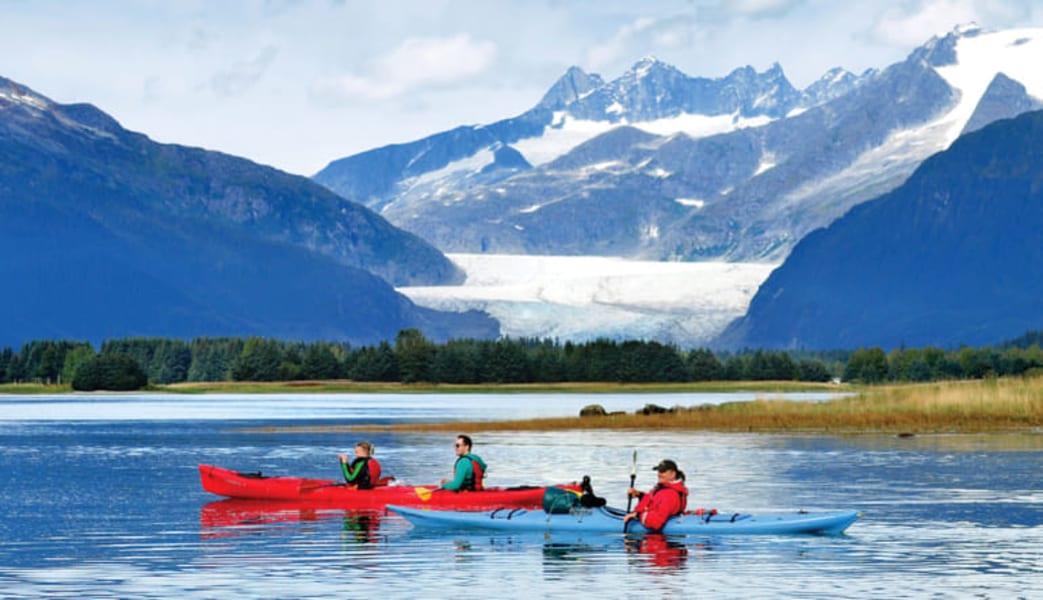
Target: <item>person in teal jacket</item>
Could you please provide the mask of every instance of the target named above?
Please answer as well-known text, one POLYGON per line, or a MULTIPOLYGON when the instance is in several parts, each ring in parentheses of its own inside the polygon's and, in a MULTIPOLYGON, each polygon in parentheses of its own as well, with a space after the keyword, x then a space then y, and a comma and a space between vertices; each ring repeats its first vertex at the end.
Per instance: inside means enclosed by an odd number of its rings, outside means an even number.
POLYGON ((483 489, 483 482, 486 465, 482 459, 471 451, 473 443, 469 436, 462 434, 456 437, 455 448, 457 459, 454 466, 454 479, 442 479, 440 489, 452 491, 475 491, 483 489))

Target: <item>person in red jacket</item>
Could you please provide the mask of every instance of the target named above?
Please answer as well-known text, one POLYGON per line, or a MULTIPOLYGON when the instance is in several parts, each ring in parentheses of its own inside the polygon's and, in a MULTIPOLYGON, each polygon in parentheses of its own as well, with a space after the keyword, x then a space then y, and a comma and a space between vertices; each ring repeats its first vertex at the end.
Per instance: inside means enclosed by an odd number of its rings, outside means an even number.
POLYGON ((673 460, 665 459, 652 469, 658 472, 658 482, 649 493, 643 493, 631 487, 627 491, 628 497, 636 497, 640 499, 635 509, 624 517, 624 532, 630 520, 638 519, 641 524, 652 531, 660 531, 669 518, 683 513, 687 504, 688 491, 684 484, 685 475, 673 460))

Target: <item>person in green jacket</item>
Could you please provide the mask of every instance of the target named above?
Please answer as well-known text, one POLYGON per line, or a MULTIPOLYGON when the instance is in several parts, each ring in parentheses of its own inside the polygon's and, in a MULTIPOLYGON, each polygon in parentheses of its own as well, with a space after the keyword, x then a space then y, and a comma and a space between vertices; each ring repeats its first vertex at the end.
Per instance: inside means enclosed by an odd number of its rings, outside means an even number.
POLYGON ((486 465, 482 459, 471 451, 473 443, 469 436, 461 434, 456 437, 455 450, 457 457, 454 467, 454 479, 445 479, 441 481, 440 489, 452 491, 478 491, 483 489, 483 482, 486 465))
POLYGON ((346 454, 339 454, 340 465, 346 484, 357 489, 370 489, 381 484, 381 466, 372 456, 374 449, 373 445, 367 441, 360 441, 355 446, 355 458, 349 463, 346 454))

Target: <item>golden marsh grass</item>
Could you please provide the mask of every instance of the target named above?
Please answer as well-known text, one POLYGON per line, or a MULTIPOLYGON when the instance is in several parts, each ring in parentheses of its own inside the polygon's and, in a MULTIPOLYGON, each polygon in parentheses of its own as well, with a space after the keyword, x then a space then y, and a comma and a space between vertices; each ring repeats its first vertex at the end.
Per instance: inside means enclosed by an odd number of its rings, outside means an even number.
MULTIPOLYGON (((265 383, 227 382, 155 386, 151 391, 187 393, 275 393, 298 392, 337 393, 475 393, 505 394, 526 393, 648 393, 653 404, 657 393, 755 391, 764 397, 751 402, 732 402, 714 406, 675 407, 675 412, 650 415, 621 414, 598 417, 568 417, 517 421, 379 426, 331 426, 309 429, 325 431, 370 430, 484 431, 594 429, 667 429, 760 432, 811 432, 870 433, 874 432, 917 433, 1020 431, 1037 432, 1043 429, 1043 377, 1031 377, 857 387, 786 382, 723 382, 676 384, 640 384, 578 383, 542 385, 406 385, 342 381, 265 383), (853 396, 825 402, 801 402, 780 399, 772 395, 800 391, 855 392, 853 396)), ((68 385, 8 384, 0 386, 0 394, 58 394, 71 392, 68 385)), ((292 428, 264 428, 267 432, 292 428)))
POLYGON ((649 415, 621 414, 592 417, 548 418, 516 421, 311 428, 316 431, 378 430, 421 431, 539 431, 578 429, 659 429, 757 432, 908 433, 959 433, 1032 430, 1043 428, 1043 378, 1015 379, 894 385, 867 388, 852 397, 823 402, 807 402, 765 398, 747 402, 732 402, 714 406, 676 407, 675 412, 649 415))

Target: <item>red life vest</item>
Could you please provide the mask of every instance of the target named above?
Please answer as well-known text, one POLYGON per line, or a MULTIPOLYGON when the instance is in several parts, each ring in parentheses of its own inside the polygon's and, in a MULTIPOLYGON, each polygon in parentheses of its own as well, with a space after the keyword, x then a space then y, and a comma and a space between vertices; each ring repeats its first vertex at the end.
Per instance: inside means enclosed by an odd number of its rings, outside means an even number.
POLYGON ((367 461, 367 467, 369 475, 369 480, 371 485, 376 486, 380 485, 381 475, 382 470, 379 462, 370 456, 367 461))
POLYGON ((484 472, 479 461, 471 459, 474 476, 474 490, 479 491, 483 490, 483 484, 484 472))

